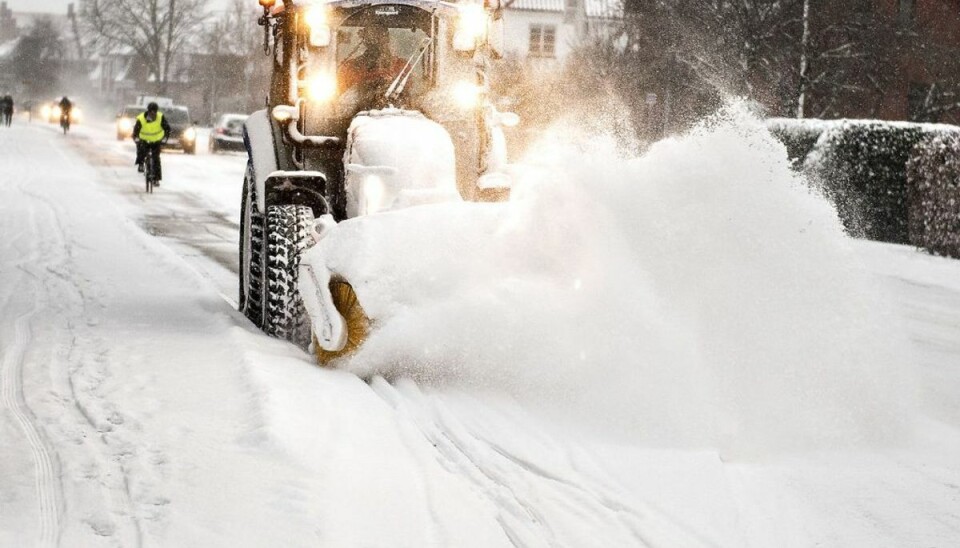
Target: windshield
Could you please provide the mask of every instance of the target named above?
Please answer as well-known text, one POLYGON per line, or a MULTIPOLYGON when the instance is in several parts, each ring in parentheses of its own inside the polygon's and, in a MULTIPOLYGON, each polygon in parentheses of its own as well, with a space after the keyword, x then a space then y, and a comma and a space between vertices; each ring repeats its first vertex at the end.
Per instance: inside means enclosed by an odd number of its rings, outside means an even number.
POLYGON ((338 89, 342 102, 362 102, 381 98, 407 65, 409 73, 402 95, 403 100, 407 102, 423 94, 428 87, 430 72, 429 60, 430 13, 407 6, 379 6, 361 12, 346 19, 337 32, 336 48, 338 89))
POLYGON ((165 109, 161 109, 161 111, 170 123, 179 124, 186 124, 190 123, 189 115, 187 110, 182 108, 169 108, 165 109))

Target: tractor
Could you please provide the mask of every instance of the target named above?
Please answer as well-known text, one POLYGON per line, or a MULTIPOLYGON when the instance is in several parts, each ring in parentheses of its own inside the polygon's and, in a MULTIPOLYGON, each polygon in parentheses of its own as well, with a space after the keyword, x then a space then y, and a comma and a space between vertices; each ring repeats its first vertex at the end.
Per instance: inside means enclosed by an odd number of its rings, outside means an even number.
POLYGON ((259 22, 264 30, 264 51, 272 63, 272 78, 266 108, 250 115, 244 127, 244 142, 248 155, 241 205, 239 310, 265 333, 307 347, 312 341, 321 363, 335 360, 361 344, 369 326, 349 281, 332 272, 323 272, 323 288, 310 284, 311 293, 321 296, 305 308, 299 283, 301 256, 325 229, 353 218, 416 205, 455 200, 499 200, 510 190, 503 128, 517 124, 516 114, 498 112, 489 94, 488 72, 502 51, 502 8, 497 0, 486 0, 485 4, 418 0, 258 0, 263 9, 259 22), (312 328, 311 320, 325 324, 312 328))

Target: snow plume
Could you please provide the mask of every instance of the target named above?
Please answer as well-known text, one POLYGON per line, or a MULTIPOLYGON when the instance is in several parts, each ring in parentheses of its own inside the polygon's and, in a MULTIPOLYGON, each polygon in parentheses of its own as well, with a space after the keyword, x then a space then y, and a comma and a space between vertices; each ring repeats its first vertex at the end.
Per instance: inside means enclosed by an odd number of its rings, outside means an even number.
POLYGON ((416 208, 349 221, 324 242, 335 265, 351 279, 377 327, 364 348, 344 366, 362 376, 411 377, 424 385, 505 391, 531 407, 551 409, 595 432, 650 445, 717 447, 727 456, 890 440, 906 429, 912 395, 910 358, 873 279, 861 268, 830 204, 811 193, 790 167, 784 149, 743 106, 731 106, 684 137, 659 142, 640 158, 624 158, 610 138, 579 141, 568 131, 536 148, 526 162, 528 168, 507 204, 448 204, 416 208))

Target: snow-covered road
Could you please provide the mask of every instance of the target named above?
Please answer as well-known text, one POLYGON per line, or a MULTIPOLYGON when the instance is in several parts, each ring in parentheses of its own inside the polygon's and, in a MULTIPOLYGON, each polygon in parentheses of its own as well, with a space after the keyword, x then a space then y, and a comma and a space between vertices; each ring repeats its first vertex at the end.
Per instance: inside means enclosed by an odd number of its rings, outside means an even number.
POLYGON ((233 309, 236 218, 243 156, 164 155, 166 180, 155 196, 145 196, 130 160, 131 146, 113 141, 108 130, 82 127, 66 138, 44 125, 17 124, 0 135, 0 546, 571 546, 833 546, 948 547, 960 543, 960 264, 903 248, 859 241, 854 245, 905 324, 918 364, 917 406, 908 437, 871 446, 833 447, 732 458, 711 447, 689 447, 590 428, 596 421, 569 421, 497 386, 358 377, 347 372, 320 369, 301 350, 259 334, 233 309))

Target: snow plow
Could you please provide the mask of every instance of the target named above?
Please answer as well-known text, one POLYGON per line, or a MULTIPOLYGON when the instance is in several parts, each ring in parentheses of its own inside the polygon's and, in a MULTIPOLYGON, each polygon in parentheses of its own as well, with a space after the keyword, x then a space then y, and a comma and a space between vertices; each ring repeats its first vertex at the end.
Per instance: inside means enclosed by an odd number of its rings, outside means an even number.
POLYGON ((319 362, 326 364, 357 349, 375 322, 364 308, 341 257, 332 262, 319 250, 311 249, 309 264, 300 265, 303 254, 332 232, 355 219, 410 206, 458 200, 482 201, 501 198, 509 189, 503 128, 519 122, 515 114, 498 112, 488 95, 487 70, 503 49, 500 0, 487 0, 486 4, 444 2, 433 0, 372 0, 294 1, 258 0, 263 9, 264 49, 273 65, 267 108, 252 114, 243 129, 248 158, 241 205, 239 310, 265 333, 306 347, 312 342, 319 362))

